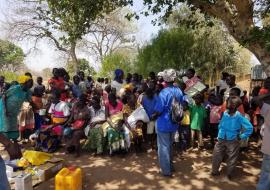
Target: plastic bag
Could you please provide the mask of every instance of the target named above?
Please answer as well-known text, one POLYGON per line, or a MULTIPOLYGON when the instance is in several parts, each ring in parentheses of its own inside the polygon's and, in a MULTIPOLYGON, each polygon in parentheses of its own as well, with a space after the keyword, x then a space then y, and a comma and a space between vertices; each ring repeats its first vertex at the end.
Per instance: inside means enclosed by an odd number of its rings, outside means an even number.
POLYGON ((52 154, 36 151, 32 151, 26 150, 23 154, 23 158, 25 159, 33 165, 36 166, 42 165, 43 164, 52 158, 52 154))
POLYGON ((136 123, 139 121, 144 121, 142 122, 146 123, 150 122, 150 120, 145 110, 141 105, 140 107, 138 107, 135 111, 134 110, 128 118, 127 121, 132 128, 135 128, 136 127, 136 123))

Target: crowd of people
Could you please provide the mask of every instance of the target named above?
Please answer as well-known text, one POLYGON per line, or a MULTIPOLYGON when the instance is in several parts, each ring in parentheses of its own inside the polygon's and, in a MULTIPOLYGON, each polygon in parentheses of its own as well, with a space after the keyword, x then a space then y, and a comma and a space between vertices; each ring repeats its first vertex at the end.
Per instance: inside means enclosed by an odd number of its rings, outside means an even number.
MULTIPOLYGON (((137 74, 124 73, 121 69, 115 70, 115 75, 112 81, 107 78, 100 78, 96 80, 91 76, 85 77, 84 71, 79 71, 71 80, 69 75, 64 68, 53 68, 52 77, 45 86, 42 77, 37 77, 35 83, 31 73, 26 73, 17 80, 10 83, 5 82, 5 78, 0 75, 0 141, 5 147, 9 154, 11 159, 21 158, 21 153, 18 141, 30 141, 36 150, 53 153, 63 144, 66 152, 79 158, 81 151, 93 152, 97 155, 108 154, 125 154, 131 151, 142 152, 148 149, 157 150, 162 175, 168 177, 173 176, 174 169, 172 148, 176 149, 180 154, 190 149, 198 151, 205 149, 213 149, 212 176, 219 175, 219 168, 226 155, 228 179, 232 179, 233 174, 238 158, 240 150, 248 148, 249 136, 256 140, 262 139, 261 130, 264 134, 262 149, 264 157, 260 181, 258 185, 258 190, 269 189, 270 185, 269 163, 270 157, 270 107, 269 103, 270 83, 270 77, 265 80, 264 86, 254 88, 248 97, 246 91, 237 86, 235 76, 224 72, 215 87, 211 88, 207 86, 191 96, 187 90, 192 82, 202 80, 196 74, 194 69, 188 69, 183 76, 178 76, 176 71, 171 68, 157 74, 151 72, 147 78, 137 74), (177 113, 171 108, 176 106, 177 113)), ((2 159, 0 156, 0 187, 6 185, 2 159)))

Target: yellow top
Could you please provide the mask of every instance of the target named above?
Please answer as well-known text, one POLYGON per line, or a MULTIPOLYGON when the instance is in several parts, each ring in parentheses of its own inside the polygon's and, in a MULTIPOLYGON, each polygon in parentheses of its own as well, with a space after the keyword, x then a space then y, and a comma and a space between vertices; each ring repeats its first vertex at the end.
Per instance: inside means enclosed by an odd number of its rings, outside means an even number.
POLYGON ((181 125, 190 125, 190 114, 189 110, 185 111, 184 110, 183 117, 183 118, 181 122, 181 125))

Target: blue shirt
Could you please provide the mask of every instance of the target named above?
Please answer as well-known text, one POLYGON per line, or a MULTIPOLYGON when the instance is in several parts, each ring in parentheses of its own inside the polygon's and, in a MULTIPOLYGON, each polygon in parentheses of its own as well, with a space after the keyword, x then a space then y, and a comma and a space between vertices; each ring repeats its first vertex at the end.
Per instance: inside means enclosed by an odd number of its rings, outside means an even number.
POLYGON ((157 120, 157 130, 160 132, 173 132, 177 131, 179 125, 172 122, 170 114, 172 101, 174 96, 175 96, 178 101, 181 102, 182 102, 183 98, 183 94, 181 90, 178 87, 170 86, 161 91, 158 97, 158 100, 156 104, 155 109, 156 112, 161 113, 157 120))
POLYGON ((74 85, 76 84, 72 85, 72 88, 71 88, 73 96, 76 98, 79 98, 82 94, 82 93, 81 89, 79 85, 74 85))
POLYGON ((233 116, 230 116, 227 111, 225 111, 220 122, 219 127, 218 135, 218 139, 227 140, 236 140, 239 135, 240 139, 246 140, 252 133, 253 131, 253 127, 249 120, 243 116, 242 115, 241 113, 237 111, 233 116))
POLYGON ((155 95, 152 99, 150 99, 146 96, 143 97, 142 104, 146 112, 149 117, 150 119, 151 117, 154 113, 155 111, 155 107, 158 100, 158 96, 155 95))

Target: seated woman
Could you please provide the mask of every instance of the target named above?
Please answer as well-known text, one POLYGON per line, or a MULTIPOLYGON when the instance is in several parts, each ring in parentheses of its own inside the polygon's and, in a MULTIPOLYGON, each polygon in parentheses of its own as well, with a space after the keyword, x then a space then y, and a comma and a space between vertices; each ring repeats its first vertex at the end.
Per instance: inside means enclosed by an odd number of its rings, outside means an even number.
POLYGON ((123 108, 123 103, 119 100, 116 98, 116 94, 114 93, 110 93, 108 97, 108 102, 105 103, 105 112, 107 123, 102 126, 104 131, 107 136, 109 149, 111 154, 120 150, 126 149, 124 141, 124 134, 122 129, 123 123, 124 125, 124 120, 122 112, 121 112, 123 108))
POLYGON ((61 141, 61 139, 63 131, 63 127, 67 121, 69 116, 70 116, 70 110, 66 102, 60 101, 61 96, 61 92, 59 91, 54 91, 52 95, 52 103, 48 112, 50 115, 51 113, 52 124, 47 126, 42 126, 42 127, 38 136, 36 145, 36 149, 41 150, 45 152, 54 152, 58 147, 61 141))
POLYGON ((135 95, 130 92, 127 91, 125 95, 123 96, 122 100, 124 104, 123 109, 123 115, 125 123, 125 125, 127 128, 126 127, 124 131, 125 136, 125 140, 127 144, 127 147, 130 148, 131 142, 131 140, 135 140, 136 137, 136 141, 133 141, 135 145, 136 151, 138 146, 138 144, 135 142, 139 142, 141 140, 137 141, 137 139, 142 139, 142 135, 141 137, 137 132, 139 132, 140 129, 138 128, 132 128, 130 127, 128 122, 128 118, 133 112, 136 108, 136 99, 135 95))
POLYGON ((85 134, 89 137, 83 147, 86 151, 96 150, 97 155, 98 154, 102 154, 103 152, 103 145, 104 147, 103 138, 103 134, 102 127, 101 127, 104 122, 106 122, 105 113, 105 107, 103 106, 101 106, 101 101, 99 96, 94 96, 92 99, 92 105, 90 108, 91 121, 89 123, 89 131, 85 134))
POLYGON ((75 153, 77 157, 80 155, 80 140, 85 137, 84 133, 84 129, 90 119, 90 114, 89 109, 86 102, 87 102, 87 96, 83 94, 79 97, 79 101, 74 104, 71 111, 71 115, 70 118, 67 123, 67 127, 64 130, 64 134, 66 142, 66 150, 69 154, 70 153, 75 150, 75 153))

